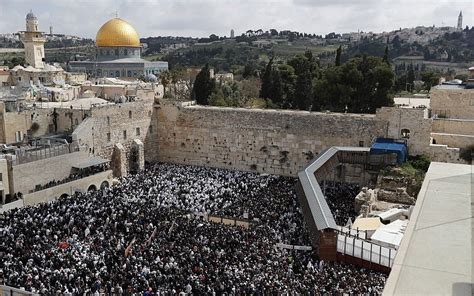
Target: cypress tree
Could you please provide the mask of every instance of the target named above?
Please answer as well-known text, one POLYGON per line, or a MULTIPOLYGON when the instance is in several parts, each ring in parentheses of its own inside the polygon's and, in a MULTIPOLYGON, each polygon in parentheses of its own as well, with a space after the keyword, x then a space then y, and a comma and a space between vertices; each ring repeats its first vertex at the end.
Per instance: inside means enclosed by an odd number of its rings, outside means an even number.
POLYGON ((198 104, 203 105, 207 105, 209 104, 208 100, 215 88, 215 83, 214 79, 211 79, 209 66, 207 63, 201 70, 196 77, 193 87, 192 94, 193 99, 197 101, 198 104))
POLYGON ((266 67, 264 74, 262 78, 262 83, 260 93, 260 97, 263 98, 271 98, 271 94, 273 85, 272 77, 273 71, 272 65, 273 61, 272 57, 266 67))
POLYGON ((283 97, 283 89, 281 76, 278 70, 273 70, 272 77, 272 86, 270 94, 270 99, 271 99, 273 103, 278 104, 280 107, 283 97))
POLYGON ((340 45, 337 50, 336 53, 336 57, 335 64, 336 66, 340 66, 341 64, 341 60, 342 46, 340 45))
POLYGON ((389 58, 389 54, 388 45, 386 45, 384 54, 383 59, 383 60, 386 64, 390 65, 389 58))

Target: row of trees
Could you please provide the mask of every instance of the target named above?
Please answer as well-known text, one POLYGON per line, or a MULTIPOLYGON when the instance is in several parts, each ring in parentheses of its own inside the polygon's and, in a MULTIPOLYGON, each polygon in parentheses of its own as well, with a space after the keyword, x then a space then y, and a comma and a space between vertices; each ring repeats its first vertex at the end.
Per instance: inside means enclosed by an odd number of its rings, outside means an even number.
MULTIPOLYGON (((267 105, 272 107, 281 108, 318 111, 327 110, 335 112, 368 113, 374 113, 376 108, 393 105, 392 88, 394 84, 394 74, 387 60, 378 57, 366 56, 356 57, 342 64, 340 61, 341 49, 338 49, 335 65, 325 68, 321 67, 309 50, 303 55, 298 55, 286 62, 276 62, 272 57, 261 75, 261 87, 258 96, 268 101, 267 105)), ((198 104, 206 105, 215 102, 216 94, 232 96, 237 90, 227 92, 210 77, 209 65, 206 65, 197 76, 194 85, 192 95, 198 104)), ((251 71, 244 69, 244 73, 251 71)))
POLYGON ((393 105, 393 97, 391 92, 394 81, 394 74, 388 62, 381 58, 369 56, 356 57, 342 64, 340 60, 341 50, 340 47, 337 52, 335 65, 324 69, 320 67, 317 61, 309 50, 303 55, 299 55, 285 63, 275 65, 272 58, 268 64, 262 77, 262 86, 260 94, 261 98, 268 98, 279 107, 304 110, 313 110, 317 111, 326 110, 337 112, 370 113, 374 113, 377 107, 393 105))

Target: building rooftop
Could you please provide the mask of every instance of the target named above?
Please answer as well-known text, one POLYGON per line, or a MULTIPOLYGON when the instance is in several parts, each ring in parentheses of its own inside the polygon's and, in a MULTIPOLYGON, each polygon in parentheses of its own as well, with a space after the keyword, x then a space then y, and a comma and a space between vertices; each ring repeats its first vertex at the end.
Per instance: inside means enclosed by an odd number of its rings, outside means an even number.
POLYGON ((92 106, 114 104, 110 102, 100 98, 94 97, 92 98, 83 98, 75 100, 70 101, 58 102, 36 102, 36 108, 45 108, 43 109, 52 108, 65 108, 78 109, 82 109, 86 110, 91 109, 92 106))
POLYGON ((413 212, 384 290, 384 295, 472 295, 472 248, 473 244, 472 229, 474 225, 472 197, 474 181, 474 166, 470 165, 432 162, 426 175, 413 212))

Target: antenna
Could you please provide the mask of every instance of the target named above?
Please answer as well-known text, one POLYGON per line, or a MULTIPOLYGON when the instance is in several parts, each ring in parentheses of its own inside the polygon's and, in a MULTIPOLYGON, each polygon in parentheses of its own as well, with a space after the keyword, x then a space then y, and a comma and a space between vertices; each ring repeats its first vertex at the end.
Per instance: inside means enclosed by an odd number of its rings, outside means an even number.
POLYGON ((116 10, 115 13, 115 18, 118 18, 119 17, 118 10, 116 10))

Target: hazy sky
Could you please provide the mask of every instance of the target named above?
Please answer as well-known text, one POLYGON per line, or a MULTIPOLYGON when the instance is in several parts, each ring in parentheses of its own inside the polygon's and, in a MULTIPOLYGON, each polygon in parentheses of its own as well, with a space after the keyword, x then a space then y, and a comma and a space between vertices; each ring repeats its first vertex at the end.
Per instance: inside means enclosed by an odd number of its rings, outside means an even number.
POLYGON ((458 11, 463 10, 464 20, 463 25, 474 26, 474 0, 264 0, 251 1, 247 0, 0 0, 0 33, 9 33, 24 30, 26 14, 31 8, 39 19, 41 31, 48 31, 51 24, 55 33, 69 34, 92 38, 103 23, 114 16, 117 10, 120 17, 132 23, 142 37, 163 35, 203 37, 213 33, 223 36, 229 34, 232 27, 238 35, 248 29, 286 29, 309 33, 324 34, 334 31, 340 33, 360 30, 377 32, 388 31, 402 27, 413 27, 417 25, 456 26, 458 11))

